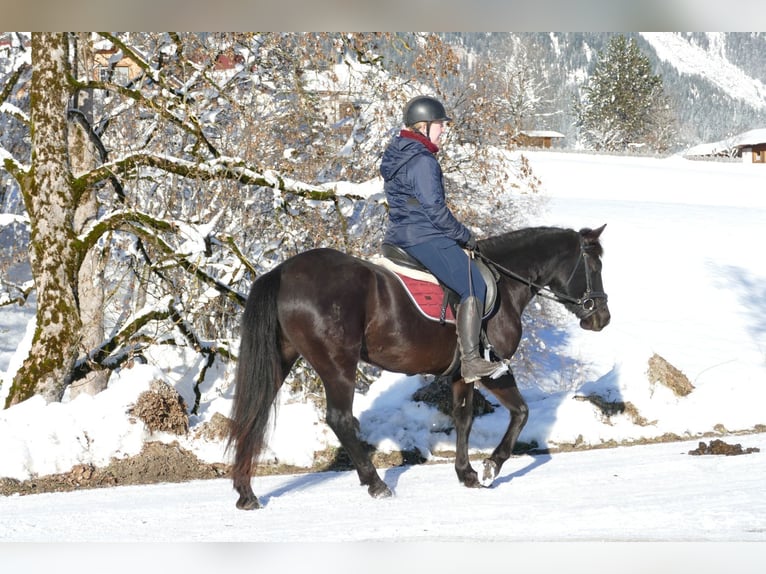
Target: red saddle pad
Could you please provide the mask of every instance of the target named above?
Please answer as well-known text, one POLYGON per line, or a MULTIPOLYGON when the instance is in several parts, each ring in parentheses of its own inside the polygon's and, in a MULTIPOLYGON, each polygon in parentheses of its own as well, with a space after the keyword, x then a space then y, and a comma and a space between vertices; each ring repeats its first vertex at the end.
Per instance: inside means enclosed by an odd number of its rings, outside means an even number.
MULTIPOLYGON (((412 299, 426 316, 432 319, 441 320, 441 311, 444 297, 444 293, 442 289, 438 284, 413 278, 399 273, 396 273, 408 291, 412 299)), ((446 310, 445 321, 455 322, 455 318, 452 309, 448 306, 446 310)))

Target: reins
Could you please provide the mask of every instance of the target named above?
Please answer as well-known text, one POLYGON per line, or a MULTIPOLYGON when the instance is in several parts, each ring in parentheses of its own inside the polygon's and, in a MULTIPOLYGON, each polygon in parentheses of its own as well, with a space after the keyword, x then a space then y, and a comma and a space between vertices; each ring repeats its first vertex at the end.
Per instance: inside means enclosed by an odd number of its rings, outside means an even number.
POLYGON ((586 290, 580 298, 573 297, 565 293, 559 293, 547 286, 539 284, 503 266, 487 257, 477 250, 475 254, 487 264, 493 267, 499 272, 536 290, 535 294, 563 304, 572 304, 581 307, 586 313, 586 317, 595 312, 596 304, 595 299, 602 299, 606 302, 608 297, 605 292, 592 290, 591 272, 587 262, 588 255, 582 245, 578 259, 567 282, 567 286, 572 281, 580 261, 582 259, 585 272, 586 290))

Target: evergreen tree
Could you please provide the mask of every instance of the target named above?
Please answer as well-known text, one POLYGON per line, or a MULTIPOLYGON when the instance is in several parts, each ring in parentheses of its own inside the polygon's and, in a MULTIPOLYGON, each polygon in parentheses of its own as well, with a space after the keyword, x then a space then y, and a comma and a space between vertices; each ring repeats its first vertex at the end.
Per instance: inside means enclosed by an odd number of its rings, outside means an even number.
POLYGON ((647 147, 658 152, 666 151, 675 136, 669 99, 665 94, 661 77, 652 73, 649 59, 640 52, 635 41, 619 35, 612 38, 606 48, 600 53, 594 72, 582 91, 582 99, 575 104, 575 114, 583 143, 587 148, 608 151, 623 151, 636 147, 647 147))

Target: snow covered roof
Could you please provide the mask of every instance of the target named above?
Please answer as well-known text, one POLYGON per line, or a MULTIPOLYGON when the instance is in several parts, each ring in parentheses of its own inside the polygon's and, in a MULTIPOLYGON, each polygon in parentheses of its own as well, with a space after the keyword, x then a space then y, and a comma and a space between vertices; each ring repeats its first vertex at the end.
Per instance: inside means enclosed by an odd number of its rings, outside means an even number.
POLYGON ((755 129, 750 130, 732 138, 732 147, 743 147, 757 145, 766 143, 766 128, 755 129))
POLYGON ((697 156, 732 155, 732 153, 741 148, 766 143, 766 128, 760 128, 748 131, 717 142, 701 144, 692 147, 687 150, 684 155, 689 156, 697 156))
POLYGON ((564 134, 551 130, 524 130, 519 132, 519 135, 523 135, 529 137, 536 137, 543 138, 547 137, 554 138, 565 138, 564 134))

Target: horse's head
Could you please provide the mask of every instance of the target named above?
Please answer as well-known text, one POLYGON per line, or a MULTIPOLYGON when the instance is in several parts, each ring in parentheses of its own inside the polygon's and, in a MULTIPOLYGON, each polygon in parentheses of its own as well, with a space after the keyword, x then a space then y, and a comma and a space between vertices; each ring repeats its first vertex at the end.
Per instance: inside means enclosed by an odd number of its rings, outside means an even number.
POLYGON ((603 251, 599 238, 606 225, 594 229, 585 228, 579 231, 580 241, 579 253, 577 257, 577 261, 566 282, 561 285, 561 289, 569 299, 563 303, 580 319, 580 326, 587 330, 600 331, 609 324, 611 316, 607 303, 607 296, 604 290, 601 273, 602 266, 601 259, 603 251))

